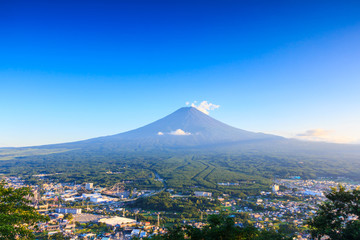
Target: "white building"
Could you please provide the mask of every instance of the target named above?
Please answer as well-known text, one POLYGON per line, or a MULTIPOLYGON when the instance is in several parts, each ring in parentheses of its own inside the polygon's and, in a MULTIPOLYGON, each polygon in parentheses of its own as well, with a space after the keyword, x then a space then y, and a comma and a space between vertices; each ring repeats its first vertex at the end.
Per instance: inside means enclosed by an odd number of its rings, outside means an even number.
POLYGON ((279 191, 279 185, 275 184, 272 186, 272 191, 276 193, 277 192, 279 191))
POLYGON ((87 190, 92 190, 93 188, 93 183, 86 183, 85 188, 87 190))
POLYGON ((94 197, 90 197, 90 202, 96 203, 107 202, 110 200, 104 198, 101 196, 96 196, 94 197))
POLYGON ((75 198, 73 197, 69 197, 67 198, 62 198, 62 200, 64 200, 66 202, 71 201, 75 201, 75 198))
POLYGON ((86 200, 88 198, 92 198, 93 196, 93 198, 97 197, 101 197, 101 194, 98 193, 90 194, 83 193, 82 195, 82 199, 86 200))
POLYGON ((76 214, 80 214, 82 213, 82 209, 72 208, 57 208, 56 211, 58 213, 62 213, 66 214, 67 213, 76 214))

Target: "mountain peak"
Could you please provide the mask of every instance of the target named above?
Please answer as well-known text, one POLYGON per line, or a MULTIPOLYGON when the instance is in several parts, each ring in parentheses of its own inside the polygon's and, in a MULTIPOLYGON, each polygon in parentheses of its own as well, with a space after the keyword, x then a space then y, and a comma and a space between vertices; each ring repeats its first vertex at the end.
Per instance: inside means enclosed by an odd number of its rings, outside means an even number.
POLYGON ((189 107, 182 107, 175 111, 174 113, 177 112, 184 112, 193 113, 191 112, 195 113, 199 113, 206 114, 196 108, 191 106, 189 107))

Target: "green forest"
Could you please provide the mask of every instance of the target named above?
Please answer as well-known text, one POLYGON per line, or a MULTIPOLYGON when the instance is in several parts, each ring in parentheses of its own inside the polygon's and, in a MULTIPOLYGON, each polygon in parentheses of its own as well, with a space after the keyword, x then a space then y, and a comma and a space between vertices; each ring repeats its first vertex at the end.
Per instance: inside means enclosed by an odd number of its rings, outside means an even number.
POLYGON ((214 193, 226 193, 239 196, 256 194, 264 190, 269 190, 274 178, 284 178, 296 176, 306 179, 324 176, 329 177, 345 176, 357 180, 359 179, 357 162, 350 159, 335 159, 304 155, 294 155, 254 153, 229 153, 182 151, 151 151, 135 152, 95 151, 72 150, 70 151, 45 155, 37 155, 16 157, 11 160, 0 161, 0 173, 10 175, 19 176, 31 183, 42 182, 41 178, 33 176, 39 174, 55 174, 48 177, 51 181, 67 183, 77 183, 92 182, 96 185, 107 187, 120 182, 126 182, 126 188, 157 189, 165 188, 164 182, 157 179, 156 174, 165 180, 166 188, 172 189, 178 193, 190 193, 196 190, 205 190, 214 193), (233 183, 228 186, 218 184, 220 183, 233 183))

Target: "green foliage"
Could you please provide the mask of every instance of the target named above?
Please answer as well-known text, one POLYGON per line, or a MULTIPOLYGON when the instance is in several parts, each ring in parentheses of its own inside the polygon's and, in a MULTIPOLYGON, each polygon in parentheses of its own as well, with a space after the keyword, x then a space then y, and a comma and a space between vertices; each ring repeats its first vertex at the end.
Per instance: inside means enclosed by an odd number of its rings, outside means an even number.
POLYGON ((278 232, 281 233, 288 235, 291 235, 297 233, 295 232, 299 232, 299 228, 297 227, 292 223, 289 223, 285 224, 281 224, 280 223, 278 232))
POLYGON ((86 223, 77 225, 78 228, 80 228, 84 229, 93 233, 100 234, 107 232, 111 230, 111 227, 107 225, 106 224, 101 222, 97 223, 89 222, 90 223, 86 223))
POLYGON ((59 232, 60 233, 56 233, 48 237, 50 238, 47 239, 54 240, 68 240, 71 238, 69 237, 64 236, 64 234, 59 232))
POLYGON ((219 215, 210 215, 208 218, 208 225, 200 229, 190 226, 179 227, 171 229, 164 235, 155 236, 149 239, 162 240, 182 240, 186 239, 197 240, 261 240, 289 240, 292 238, 283 234, 274 232, 275 231, 258 230, 252 226, 241 227, 237 227, 233 219, 221 214, 219 215))
POLYGON ((355 218, 360 218, 360 190, 358 189, 346 191, 342 185, 337 188, 333 188, 326 196, 329 200, 319 205, 318 210, 314 217, 309 221, 309 225, 311 228, 311 233, 314 238, 319 239, 323 236, 327 236, 330 239, 337 240, 344 239, 351 240, 360 239, 360 221, 355 218))
POLYGON ((179 212, 183 213, 186 212, 194 214, 199 212, 199 210, 213 209, 217 207, 220 203, 220 202, 216 200, 212 200, 205 198, 194 197, 180 198, 171 198, 170 193, 166 192, 162 192, 158 194, 150 197, 140 198, 131 206, 147 210, 166 211, 170 211, 179 212))
POLYGON ((36 211, 33 207, 29 205, 30 201, 26 198, 32 194, 29 188, 21 188, 15 189, 10 187, 6 187, 6 184, 3 180, 0 184, 0 239, 34 239, 33 229, 38 221, 45 221, 47 218, 36 211))
POLYGON ((15 176, 19 176, 33 184, 41 183, 41 179, 32 175, 41 174, 55 174, 48 177, 51 181, 74 183, 92 182, 103 187, 110 187, 116 183, 124 181, 128 189, 160 189, 164 187, 163 183, 155 179, 155 172, 166 180, 166 186, 173 189, 177 192, 190 192, 196 190, 212 191, 214 195, 225 193, 235 196, 241 197, 258 194, 262 190, 268 191, 274 177, 282 178, 296 175, 305 179, 317 176, 345 176, 356 179, 360 179, 360 163, 352 159, 344 157, 340 159, 335 156, 331 158, 319 157, 315 155, 308 155, 271 153, 231 151, 227 153, 195 149, 177 150, 166 149, 149 151, 126 151, 120 152, 117 145, 113 148, 101 149, 83 149, 45 155, 18 157, 10 161, 0 161, 0 172, 15 176), (236 183, 236 185, 226 186, 219 185, 220 182, 236 183), (109 171, 117 174, 108 174, 109 171))
POLYGON ((71 213, 67 213, 64 215, 64 219, 69 220, 69 221, 73 220, 74 217, 73 216, 71 213))

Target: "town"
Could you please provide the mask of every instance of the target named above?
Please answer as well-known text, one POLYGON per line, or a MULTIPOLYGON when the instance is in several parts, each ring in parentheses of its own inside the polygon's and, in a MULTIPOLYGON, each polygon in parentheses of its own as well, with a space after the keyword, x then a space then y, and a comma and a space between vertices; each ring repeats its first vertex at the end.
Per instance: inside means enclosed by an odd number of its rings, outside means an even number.
MULTIPOLYGON (((235 220, 236 225, 241 226, 248 223, 259 229, 276 229, 295 234, 296 239, 310 239, 306 221, 316 212, 318 204, 326 200, 324 193, 340 184, 347 189, 356 189, 359 185, 339 179, 329 179, 303 180, 294 175, 288 179, 277 179, 268 191, 261 191, 258 195, 239 198, 225 194, 215 197, 211 192, 195 191, 190 195, 175 194, 172 189, 148 190, 142 190, 138 189, 128 190, 124 182, 116 184, 111 188, 102 188, 89 183, 76 184, 47 182, 40 185, 28 185, 21 179, 17 177, 3 177, 10 187, 17 188, 28 187, 32 189, 33 195, 30 200, 37 211, 49 217, 50 221, 39 224, 36 234, 37 239, 46 239, 50 236, 62 235, 68 239, 120 239, 127 240, 135 237, 140 238, 166 233, 168 227, 175 224, 190 225, 201 229, 206 223, 206 216, 213 214, 227 214, 235 220), (208 200, 207 209, 198 209, 197 213, 189 214, 172 210, 166 211, 153 208, 150 204, 145 210, 136 204, 141 199, 150 199, 165 193, 172 199, 183 201, 193 198, 208 200)), ((35 175, 46 180, 47 174, 35 175)), ((158 197, 157 201, 169 201, 158 197)), ((225 186, 233 183, 220 183, 225 186)))

